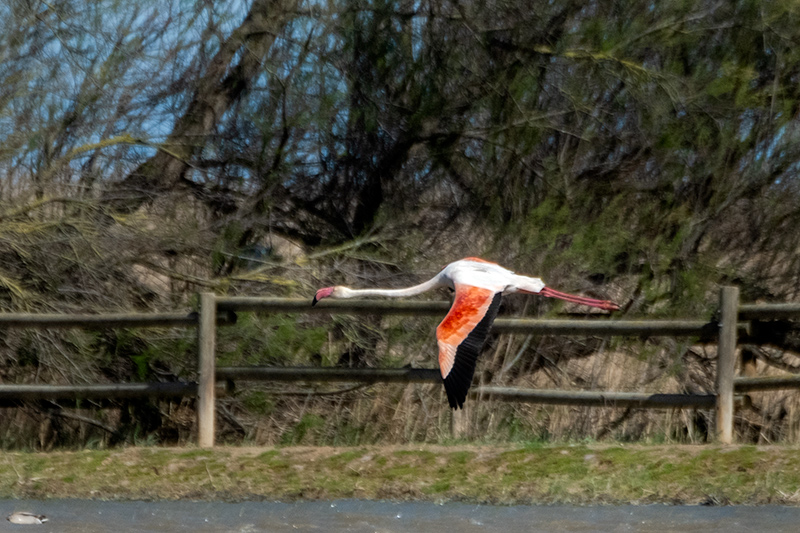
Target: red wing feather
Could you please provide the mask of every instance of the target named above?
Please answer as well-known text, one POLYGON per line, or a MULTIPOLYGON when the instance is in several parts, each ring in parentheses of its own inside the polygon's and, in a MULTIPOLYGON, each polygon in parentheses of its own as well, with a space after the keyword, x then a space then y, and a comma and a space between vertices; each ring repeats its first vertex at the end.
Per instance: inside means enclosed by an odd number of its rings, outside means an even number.
POLYGON ((437 337, 439 348, 439 359, 440 369, 451 408, 462 407, 472 380, 477 358, 482 348, 500 305, 501 293, 486 289, 463 284, 455 283, 455 300, 449 312, 437 328, 437 337))

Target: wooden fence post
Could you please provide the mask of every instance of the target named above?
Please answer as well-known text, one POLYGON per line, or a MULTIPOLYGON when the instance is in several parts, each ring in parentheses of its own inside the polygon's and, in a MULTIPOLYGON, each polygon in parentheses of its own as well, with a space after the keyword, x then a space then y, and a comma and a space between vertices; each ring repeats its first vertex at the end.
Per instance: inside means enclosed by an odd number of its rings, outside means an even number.
POLYGON ((216 298, 214 293, 200 293, 200 310, 198 324, 198 387, 197 406, 198 428, 198 446, 202 448, 214 447, 215 441, 215 368, 216 334, 216 298))
MULTIPOLYGON (((466 402, 460 410, 451 409, 451 437, 454 439, 464 440, 470 438, 470 420, 471 402, 466 402)), ((470 401, 475 401, 475 399, 470 401)))
POLYGON ((739 287, 726 286, 721 289, 720 296, 720 315, 716 385, 716 439, 723 444, 731 444, 733 440, 734 398, 734 383, 736 360, 735 355, 737 340, 737 331, 739 296, 739 287))

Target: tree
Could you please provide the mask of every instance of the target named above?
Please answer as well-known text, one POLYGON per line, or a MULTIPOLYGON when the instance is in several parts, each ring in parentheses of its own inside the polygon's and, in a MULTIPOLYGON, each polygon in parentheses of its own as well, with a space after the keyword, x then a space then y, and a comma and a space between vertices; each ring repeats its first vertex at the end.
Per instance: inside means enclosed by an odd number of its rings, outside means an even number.
POLYGON ((105 197, 114 210, 129 212, 139 207, 147 200, 166 191, 174 190, 180 185, 185 185, 209 205, 224 212, 234 210, 235 206, 219 204, 219 198, 207 187, 197 185, 187 173, 226 114, 231 112, 258 76, 262 75, 264 59, 297 4, 291 0, 255 0, 241 25, 227 36, 207 65, 201 65, 196 80, 190 85, 191 95, 186 108, 178 118, 166 141, 160 145, 157 153, 134 170, 105 197))

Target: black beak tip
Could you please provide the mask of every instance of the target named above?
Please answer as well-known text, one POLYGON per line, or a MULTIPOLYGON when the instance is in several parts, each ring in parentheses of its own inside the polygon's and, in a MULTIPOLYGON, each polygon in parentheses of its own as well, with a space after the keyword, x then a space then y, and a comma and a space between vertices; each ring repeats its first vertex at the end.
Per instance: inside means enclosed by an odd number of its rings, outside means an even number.
POLYGON ((318 302, 318 298, 317 300, 316 296, 312 299, 312 303, 311 304, 313 308, 318 302))

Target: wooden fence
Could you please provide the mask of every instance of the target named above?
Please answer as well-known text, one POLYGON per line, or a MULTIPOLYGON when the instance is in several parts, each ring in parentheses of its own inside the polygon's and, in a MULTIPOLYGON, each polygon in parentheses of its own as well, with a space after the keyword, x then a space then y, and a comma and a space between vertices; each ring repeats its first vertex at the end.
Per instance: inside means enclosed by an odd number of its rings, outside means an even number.
MULTIPOLYGON (((62 386, 46 385, 0 385, 0 405, 15 405, 19 400, 102 399, 197 396, 198 446, 209 447, 214 446, 215 424, 215 384, 219 381, 242 380, 351 382, 371 383, 384 382, 440 382, 439 369, 354 369, 326 368, 216 367, 216 328, 236 322, 236 312, 249 311, 272 313, 320 313, 428 315, 444 316, 450 305, 447 301, 324 300, 312 308, 308 299, 217 297, 212 293, 202 293, 199 313, 179 314, 54 315, 40 314, 0 314, 0 328, 43 328, 196 327, 198 332, 198 383, 147 383, 62 386)), ((653 408, 715 408, 716 439, 722 443, 733 443, 734 408, 745 400, 735 395, 747 392, 800 387, 800 376, 757 378, 735 376, 737 343, 740 338, 752 342, 749 336, 753 324, 772 319, 800 318, 800 304, 739 304, 739 290, 735 287, 723 287, 720 292, 719 309, 716 320, 577 320, 497 319, 493 327, 494 331, 511 334, 617 336, 650 337, 654 336, 687 337, 718 344, 718 359, 714 393, 701 395, 685 394, 657 394, 626 392, 545 390, 487 386, 475 388, 470 394, 471 398, 484 397, 507 401, 578 405, 653 408)))

